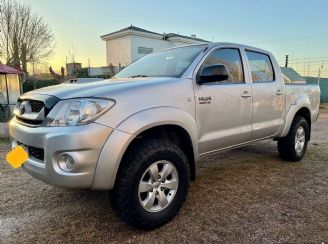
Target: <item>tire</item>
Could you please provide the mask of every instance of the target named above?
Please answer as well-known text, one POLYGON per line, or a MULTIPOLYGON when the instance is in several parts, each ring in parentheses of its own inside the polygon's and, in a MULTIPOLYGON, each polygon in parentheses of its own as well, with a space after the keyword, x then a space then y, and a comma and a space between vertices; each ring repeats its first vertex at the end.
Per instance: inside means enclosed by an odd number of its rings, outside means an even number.
POLYGON ((169 221, 178 213, 184 202, 187 196, 190 179, 190 170, 187 157, 179 147, 171 142, 166 140, 144 140, 139 143, 130 150, 124 158, 118 174, 114 189, 111 193, 111 199, 112 205, 122 220, 128 224, 137 228, 147 230, 154 229, 163 225, 169 221), (155 181, 154 177, 158 172, 158 177, 162 175, 162 179, 155 181), (148 190, 150 183, 152 187, 148 190), (170 189, 165 187, 170 185, 170 189), (148 186, 144 188, 141 186, 148 186))
POLYGON ((306 151, 308 143, 310 136, 309 127, 308 123, 305 118, 304 118, 300 116, 296 116, 293 121, 289 132, 286 137, 282 138, 278 140, 278 151, 282 159, 293 162, 300 161, 303 157, 306 151), (300 135, 300 133, 303 129, 304 133, 303 138, 302 140, 298 140, 296 137, 300 135))

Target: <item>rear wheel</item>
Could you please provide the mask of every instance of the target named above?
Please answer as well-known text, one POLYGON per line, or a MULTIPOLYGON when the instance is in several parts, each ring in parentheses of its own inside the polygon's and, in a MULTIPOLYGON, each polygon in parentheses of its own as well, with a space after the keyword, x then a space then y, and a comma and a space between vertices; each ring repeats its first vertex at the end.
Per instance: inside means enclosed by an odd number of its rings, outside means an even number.
POLYGON ((129 151, 122 164, 115 187, 111 195, 111 200, 120 217, 127 223, 141 229, 152 229, 160 226, 166 223, 177 214, 184 202, 187 194, 190 178, 190 172, 187 158, 180 148, 169 141, 163 140, 148 140, 139 143, 136 147, 129 151))
POLYGON ((282 158, 289 161, 300 161, 303 157, 306 151, 309 138, 309 126, 305 118, 298 116, 296 116, 292 124, 289 132, 287 136, 278 140, 278 150, 281 157, 282 158))

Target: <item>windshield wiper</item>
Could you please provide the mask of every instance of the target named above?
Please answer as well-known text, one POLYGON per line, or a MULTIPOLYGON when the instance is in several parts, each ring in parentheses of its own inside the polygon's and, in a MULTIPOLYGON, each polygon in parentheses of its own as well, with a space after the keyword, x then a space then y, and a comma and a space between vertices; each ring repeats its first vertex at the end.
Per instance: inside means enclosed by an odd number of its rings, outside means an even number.
POLYGON ((146 75, 132 75, 134 76, 130 76, 129 78, 133 78, 144 77, 149 77, 146 75))

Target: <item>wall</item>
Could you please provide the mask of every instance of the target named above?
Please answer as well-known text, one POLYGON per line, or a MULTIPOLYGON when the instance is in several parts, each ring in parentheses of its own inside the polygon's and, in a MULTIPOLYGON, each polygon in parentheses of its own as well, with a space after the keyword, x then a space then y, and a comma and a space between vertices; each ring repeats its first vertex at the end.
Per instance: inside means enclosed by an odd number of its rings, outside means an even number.
POLYGON ((0 138, 9 138, 9 125, 8 123, 4 123, 0 122, 0 138))
MULTIPOLYGON (((112 75, 112 71, 111 71, 110 67, 91 67, 89 68, 88 69, 88 75, 91 76, 107 75, 109 75, 107 74, 112 75)), ((115 71, 115 66, 114 68, 114 73, 115 71)))
MULTIPOLYGON (((328 103, 328 78, 321 78, 320 81, 320 85, 321 95, 320 97, 321 103, 328 103)), ((304 77, 306 80, 308 85, 309 84, 317 84, 318 82, 318 78, 316 77, 304 77)))
POLYGON ((106 41, 106 55, 107 65, 111 64, 114 66, 119 66, 119 63, 121 63, 121 66, 125 66, 131 62, 131 35, 126 35, 128 36, 120 37, 115 39, 111 39, 106 41))
POLYGON ((170 47, 170 43, 167 41, 166 41, 159 39, 148 38, 148 37, 137 36, 133 35, 131 39, 132 40, 131 51, 132 54, 131 55, 132 59, 130 60, 134 61, 146 55, 138 52, 138 47, 141 47, 152 48, 154 53, 155 52, 164 49, 168 48, 170 47))
POLYGON ((121 66, 125 66, 138 59, 142 57, 147 54, 137 52, 139 47, 151 48, 155 52, 160 50, 178 46, 186 45, 201 42, 194 40, 184 39, 177 37, 170 38, 170 40, 163 40, 161 35, 157 36, 152 34, 151 37, 142 35, 132 34, 123 36, 112 39, 106 40, 106 52, 107 64, 108 66, 112 62, 113 66, 118 66, 121 62, 121 66))
POLYGON ((161 37, 158 39, 140 36, 134 35, 131 38, 131 48, 132 56, 131 54, 132 61, 134 61, 146 55, 138 52, 138 47, 141 47, 152 48, 154 53, 155 52, 164 49, 191 44, 197 43, 199 41, 189 40, 181 40, 181 38, 172 38, 169 40, 162 40, 161 37))

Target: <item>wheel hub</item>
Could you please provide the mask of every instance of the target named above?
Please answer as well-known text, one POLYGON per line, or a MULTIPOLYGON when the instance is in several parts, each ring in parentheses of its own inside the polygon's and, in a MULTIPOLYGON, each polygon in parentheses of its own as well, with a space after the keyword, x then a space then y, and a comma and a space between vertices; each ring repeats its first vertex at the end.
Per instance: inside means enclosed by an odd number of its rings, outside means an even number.
POLYGON ((296 132, 295 139, 295 150, 297 153, 301 153, 303 150, 305 143, 305 131, 303 127, 302 126, 298 128, 296 132))
POLYGON ((168 206, 172 201, 174 197, 178 187, 178 173, 176 169, 172 163, 166 160, 162 160, 154 163, 149 166, 144 173, 139 183, 138 191, 139 201, 142 207, 146 210, 150 212, 158 212, 162 210, 168 206))

